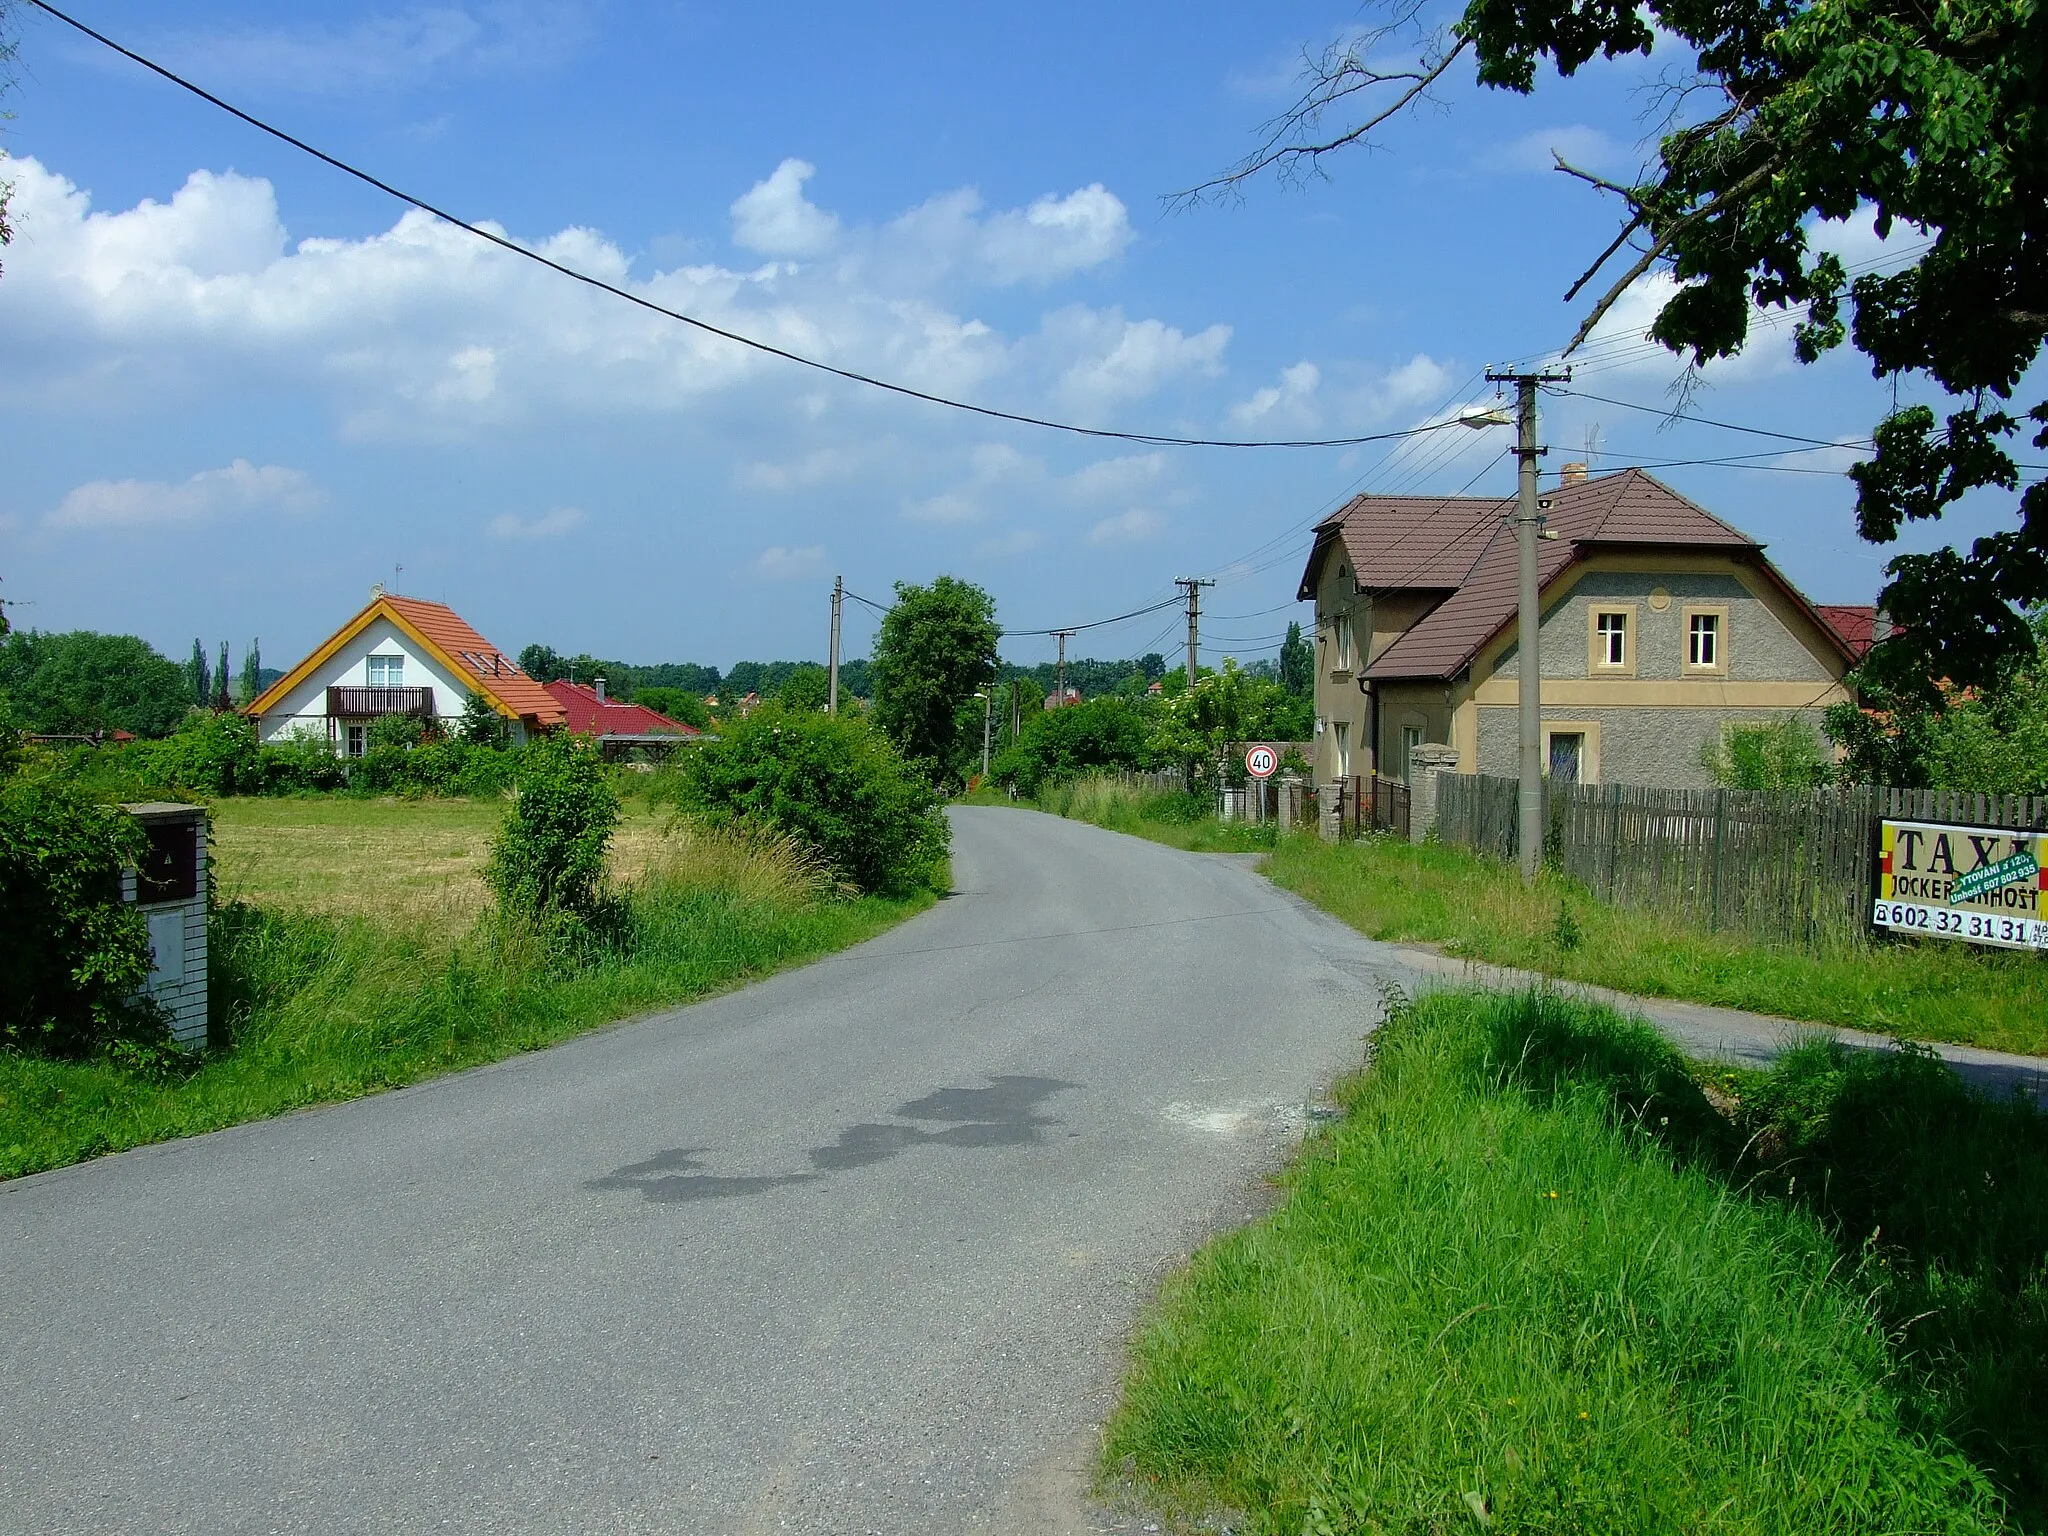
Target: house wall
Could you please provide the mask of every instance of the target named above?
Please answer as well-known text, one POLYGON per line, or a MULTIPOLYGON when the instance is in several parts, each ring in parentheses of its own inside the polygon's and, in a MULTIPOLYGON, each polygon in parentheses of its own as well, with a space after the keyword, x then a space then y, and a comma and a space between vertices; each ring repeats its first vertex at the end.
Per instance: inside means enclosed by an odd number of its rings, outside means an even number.
POLYGON ((1350 745, 1350 774, 1371 772, 1368 733, 1369 704, 1357 681, 1364 664, 1364 654, 1372 639, 1373 607, 1368 599, 1355 591, 1355 576, 1340 542, 1325 556, 1316 589, 1315 705, 1318 725, 1312 760, 1313 778, 1323 784, 1339 775, 1338 728, 1342 723, 1350 745), (1353 653, 1347 667, 1337 649, 1338 617, 1349 616, 1353 635, 1353 653))
MULTIPOLYGON (((1542 629, 1543 718, 1547 730, 1572 729, 1587 737, 1583 780, 1693 787, 1710 785, 1702 751, 1729 724, 1762 722, 1788 714, 1804 716, 1819 730, 1826 706, 1849 696, 1840 680, 1845 664, 1831 645, 1766 576, 1741 562, 1718 556, 1603 555, 1565 572, 1546 593, 1542 629), (1623 674, 1604 674, 1591 663, 1592 612, 1603 604, 1625 607, 1631 616, 1633 654, 1623 674), (1725 671, 1706 675, 1685 666, 1687 608, 1724 609, 1725 671), (1660 592, 1669 599, 1660 609, 1651 602, 1660 592)), ((1471 687, 1460 691, 1452 742, 1460 747, 1462 770, 1513 776, 1517 771, 1517 644, 1506 635, 1474 659, 1471 687)))
POLYGON ((1381 701, 1377 761, 1387 777, 1407 779, 1409 770, 1404 728, 1421 729, 1423 743, 1458 745, 1455 738, 1456 721, 1451 690, 1442 684, 1384 683, 1375 685, 1381 701))
MULTIPOLYGON (((458 719, 472 690, 461 676, 443 665, 389 619, 381 615, 257 720, 259 738, 265 742, 289 737, 295 731, 304 731, 323 741, 327 740, 326 691, 329 686, 369 686, 368 659, 371 655, 404 657, 401 686, 434 688, 434 713, 445 723, 458 719)), ((516 722, 511 723, 515 741, 523 739, 523 728, 516 722)))

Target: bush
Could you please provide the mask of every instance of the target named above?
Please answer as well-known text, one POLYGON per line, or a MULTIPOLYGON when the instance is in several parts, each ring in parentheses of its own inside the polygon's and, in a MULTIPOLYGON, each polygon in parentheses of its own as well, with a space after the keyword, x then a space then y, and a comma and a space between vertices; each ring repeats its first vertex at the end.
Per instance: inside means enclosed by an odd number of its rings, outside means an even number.
POLYGON ((132 1000, 150 973, 150 952, 144 919, 121 901, 121 868, 141 857, 147 841, 138 822, 115 807, 97 803, 77 788, 49 775, 35 774, 0 780, 0 1043, 20 1051, 78 1057, 117 1040, 161 1039, 161 1030, 149 1005, 132 1000))
POLYGON ((365 747, 372 752, 380 748, 409 749, 419 746, 427 737, 427 724, 419 716, 400 714, 385 714, 372 720, 366 732, 365 747))
POLYGON ((593 747, 564 733, 540 738, 524 750, 516 780, 517 798, 494 840, 487 878, 505 911, 535 920, 589 922, 610 911, 605 885, 607 844, 620 816, 619 800, 607 781, 601 759, 593 747))
POLYGON ((1824 783, 1831 774, 1831 761, 1819 734, 1807 720, 1797 715, 1788 715, 1757 723, 1728 724, 1719 737, 1707 743, 1702 752, 1702 763, 1718 786, 1744 790, 1809 789, 1824 783))
POLYGON ((1035 797, 1046 784, 1071 779, 1092 770, 1147 767, 1153 761, 1148 746, 1150 726, 1141 706, 1113 696, 1036 714, 1027 720, 1020 739, 1001 753, 991 765, 991 777, 1028 797, 1035 797))
POLYGON ((907 891, 929 884, 949 847, 950 831, 937 794, 881 733, 861 719, 769 708, 727 724, 720 740, 692 749, 679 771, 678 798, 717 826, 746 822, 788 832, 821 852, 841 878, 865 892, 907 891))
POLYGON ((165 786, 215 795, 258 792, 263 778, 255 726, 244 717, 231 713, 195 713, 172 735, 159 742, 143 744, 133 749, 133 760, 144 778, 165 786))
POLYGON ((298 734, 258 748, 257 793, 279 795, 313 791, 331 791, 345 787, 347 779, 345 766, 325 741, 315 736, 298 734))

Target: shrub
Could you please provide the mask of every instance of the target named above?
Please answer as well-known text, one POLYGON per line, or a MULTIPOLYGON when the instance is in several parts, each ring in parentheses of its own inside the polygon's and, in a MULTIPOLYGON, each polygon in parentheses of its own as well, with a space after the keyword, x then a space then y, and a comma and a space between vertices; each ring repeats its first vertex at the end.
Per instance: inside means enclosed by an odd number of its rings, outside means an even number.
POLYGON ((620 815, 619 800, 607 781, 601 758, 592 746, 564 734, 542 737, 523 750, 516 780, 517 799, 495 838, 487 877, 504 910, 541 921, 562 918, 587 922, 609 911, 605 888, 606 848, 620 815))
POLYGON ((121 1039, 140 1040, 161 1036, 151 1009, 131 999, 148 978, 151 954, 141 913, 121 902, 121 870, 142 856, 146 836, 135 819, 53 776, 32 773, 0 781, 0 1044, 47 1055, 78 1056, 121 1039))
POLYGON ((331 791, 344 787, 347 781, 345 766, 325 741, 307 734, 297 734, 259 748, 257 767, 257 793, 279 795, 312 791, 331 791))
POLYGON ((1717 785, 1744 790, 1804 789, 1826 782, 1832 765, 1818 733, 1806 719, 1796 715, 1785 715, 1769 721, 1728 725, 1719 737, 1708 742, 1702 751, 1702 762, 1717 785))
POLYGON ((1033 715, 1026 723, 1021 737, 991 764, 991 777, 1034 798, 1047 783, 1070 779, 1093 769, 1147 767, 1152 760, 1148 745, 1150 726, 1140 705, 1111 696, 1033 715))
POLYGON ((457 730, 458 739, 470 745, 491 748, 504 748, 510 741, 510 724, 481 693, 471 693, 466 700, 457 730))
POLYGON ((194 713, 171 737, 133 749, 135 761, 143 777, 166 786, 212 795, 258 792, 263 781, 255 726, 244 717, 231 713, 194 713))
POLYGON ((906 891, 929 883, 949 846, 950 831, 937 794, 880 732, 861 719, 769 708, 726 725, 721 739, 692 750, 679 771, 678 799, 716 825, 750 822, 790 833, 821 852, 841 877, 864 892, 906 891))
POLYGON ((408 749, 419 746, 428 735, 426 722, 414 715, 388 714, 374 718, 368 728, 365 740, 367 749, 373 751, 381 747, 385 748, 408 749))

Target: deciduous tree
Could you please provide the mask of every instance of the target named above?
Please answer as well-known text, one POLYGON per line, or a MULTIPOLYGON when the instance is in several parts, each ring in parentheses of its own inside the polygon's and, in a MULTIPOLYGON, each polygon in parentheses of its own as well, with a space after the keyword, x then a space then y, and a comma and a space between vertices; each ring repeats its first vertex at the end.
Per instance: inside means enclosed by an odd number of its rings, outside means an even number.
POLYGON ((937 778, 949 774, 955 753, 958 706, 995 677, 999 636, 993 598, 978 586, 942 575, 927 586, 896 583, 896 602, 882 620, 872 657, 877 722, 908 759, 921 763, 937 778))

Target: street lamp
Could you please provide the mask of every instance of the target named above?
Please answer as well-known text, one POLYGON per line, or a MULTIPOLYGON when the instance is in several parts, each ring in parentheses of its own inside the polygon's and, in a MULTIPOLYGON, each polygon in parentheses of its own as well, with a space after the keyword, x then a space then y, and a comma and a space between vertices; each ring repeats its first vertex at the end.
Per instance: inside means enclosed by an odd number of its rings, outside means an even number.
POLYGON ((990 735, 992 704, 992 695, 984 690, 977 690, 973 697, 982 699, 984 703, 984 734, 981 777, 984 781, 988 775, 990 755, 990 735))

